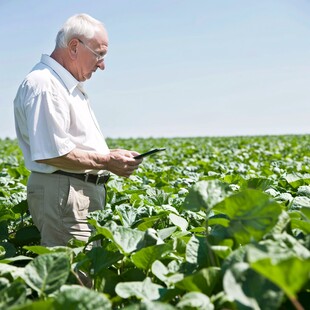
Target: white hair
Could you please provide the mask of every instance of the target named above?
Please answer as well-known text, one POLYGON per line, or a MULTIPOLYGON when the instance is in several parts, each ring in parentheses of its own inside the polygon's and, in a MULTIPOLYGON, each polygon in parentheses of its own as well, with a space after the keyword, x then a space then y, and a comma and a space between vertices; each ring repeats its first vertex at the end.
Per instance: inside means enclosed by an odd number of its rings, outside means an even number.
POLYGON ((56 38, 56 48, 63 48, 67 47, 70 40, 75 37, 84 37, 88 39, 93 38, 96 32, 105 29, 103 24, 101 22, 86 14, 78 14, 71 17, 67 20, 63 26, 59 31, 56 38))

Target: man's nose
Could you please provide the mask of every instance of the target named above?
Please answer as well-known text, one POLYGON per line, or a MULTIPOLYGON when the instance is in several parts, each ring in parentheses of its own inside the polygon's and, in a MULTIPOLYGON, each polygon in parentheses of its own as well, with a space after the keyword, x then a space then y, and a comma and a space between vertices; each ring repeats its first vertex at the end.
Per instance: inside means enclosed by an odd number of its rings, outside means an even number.
POLYGON ((100 61, 97 65, 98 68, 102 70, 106 69, 105 68, 105 64, 103 59, 102 61, 100 61))

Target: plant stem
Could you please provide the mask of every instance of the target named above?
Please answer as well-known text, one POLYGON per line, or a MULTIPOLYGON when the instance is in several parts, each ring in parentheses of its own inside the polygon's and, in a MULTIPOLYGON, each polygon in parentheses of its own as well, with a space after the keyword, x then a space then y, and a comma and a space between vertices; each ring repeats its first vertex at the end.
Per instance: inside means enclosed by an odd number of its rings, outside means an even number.
POLYGON ((303 306, 301 305, 297 299, 289 296, 289 298, 296 310, 304 310, 303 306))

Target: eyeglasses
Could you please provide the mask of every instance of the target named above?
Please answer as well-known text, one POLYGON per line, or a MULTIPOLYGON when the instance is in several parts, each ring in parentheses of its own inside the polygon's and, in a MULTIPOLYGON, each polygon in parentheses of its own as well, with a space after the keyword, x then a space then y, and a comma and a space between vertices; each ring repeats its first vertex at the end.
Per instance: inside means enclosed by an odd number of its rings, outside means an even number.
POLYGON ((82 40, 78 39, 78 41, 82 44, 96 56, 97 63, 98 62, 104 60, 104 59, 106 55, 101 55, 96 52, 83 42, 82 40))

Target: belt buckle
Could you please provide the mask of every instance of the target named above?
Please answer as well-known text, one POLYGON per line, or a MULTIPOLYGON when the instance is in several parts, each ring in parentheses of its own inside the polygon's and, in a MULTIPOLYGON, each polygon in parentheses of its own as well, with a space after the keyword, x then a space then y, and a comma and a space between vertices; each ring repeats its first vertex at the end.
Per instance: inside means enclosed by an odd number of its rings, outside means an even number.
POLYGON ((99 182, 101 177, 102 176, 98 175, 97 176, 96 180, 95 185, 98 185, 99 182))
POLYGON ((106 174, 103 176, 105 179, 104 183, 106 184, 109 180, 111 175, 109 172, 108 174, 106 174))
POLYGON ((84 183, 85 182, 87 182, 89 177, 89 173, 85 173, 84 183))
POLYGON ((96 184, 97 186, 101 178, 103 179, 103 182, 99 184, 106 184, 110 177, 110 174, 100 174, 102 175, 98 175, 96 180, 96 184))

